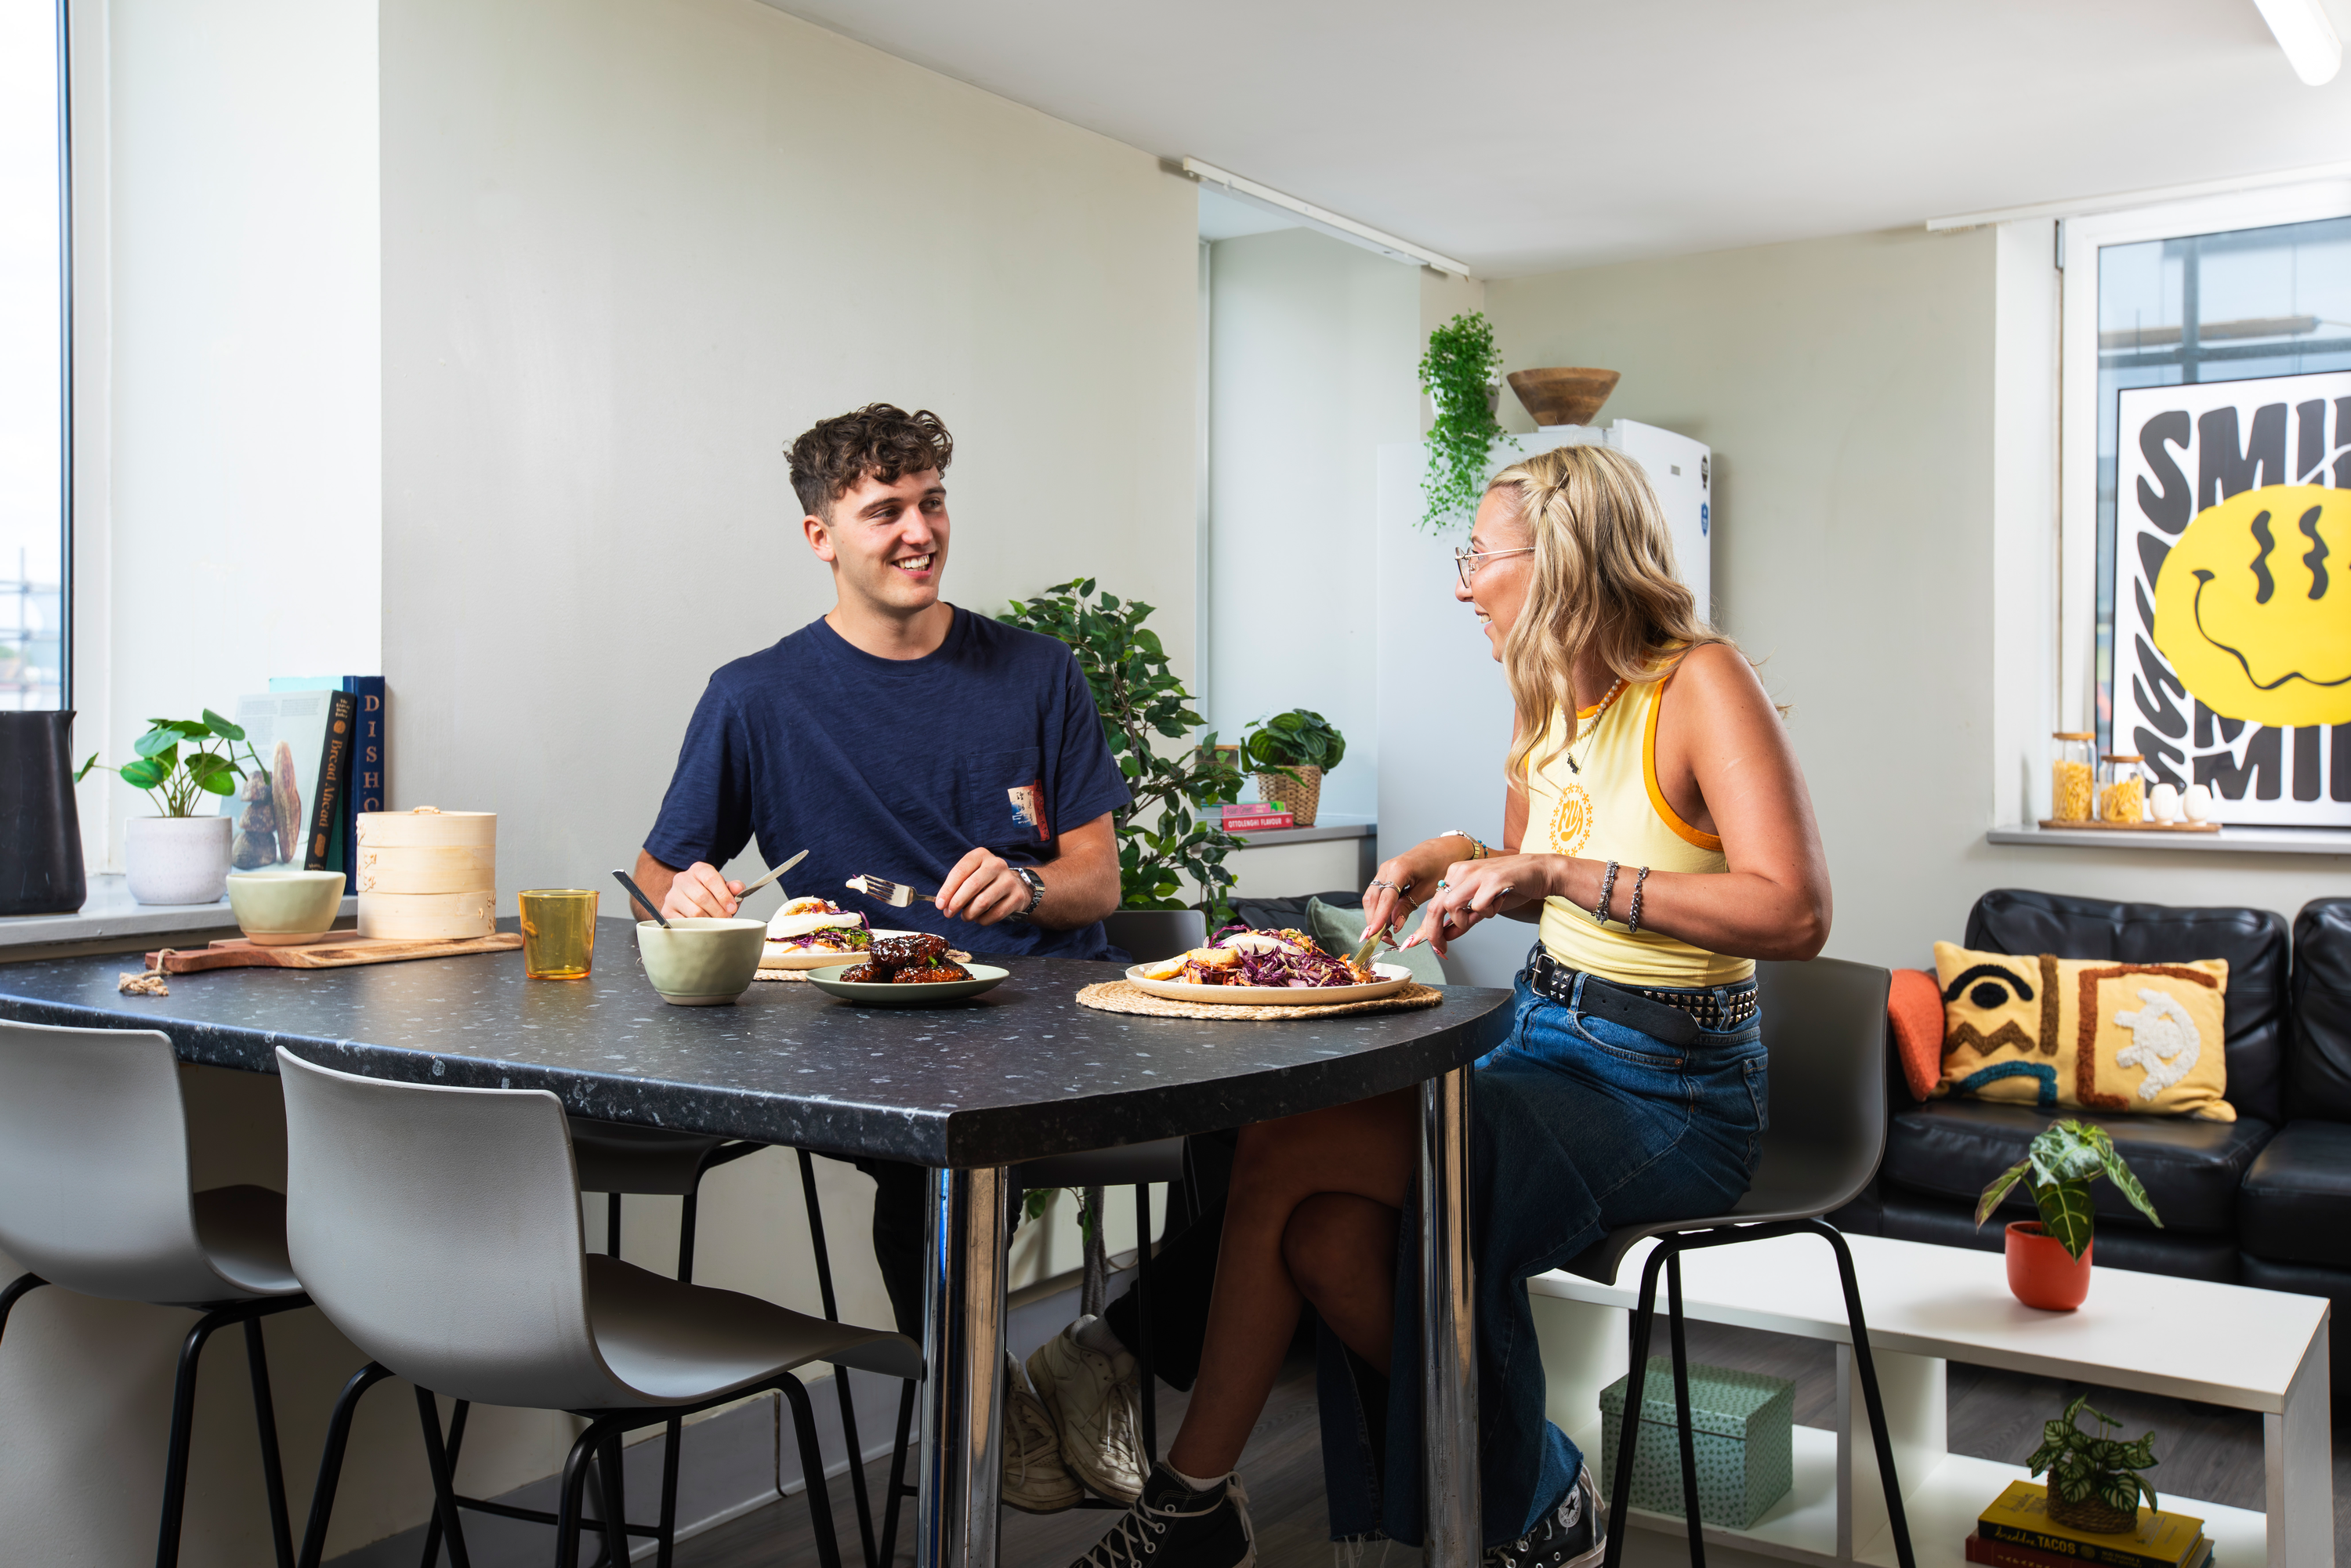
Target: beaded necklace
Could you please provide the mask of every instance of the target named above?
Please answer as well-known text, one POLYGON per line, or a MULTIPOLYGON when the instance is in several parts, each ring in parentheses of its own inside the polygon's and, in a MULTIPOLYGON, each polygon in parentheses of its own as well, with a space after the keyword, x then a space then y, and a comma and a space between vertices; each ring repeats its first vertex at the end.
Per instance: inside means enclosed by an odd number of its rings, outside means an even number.
POLYGON ((1626 687, 1626 682, 1620 675, 1593 711, 1589 718, 1581 722, 1563 754, 1572 772, 1580 775, 1581 769, 1573 755, 1573 747, 1588 738, 1594 731, 1609 707, 1626 687))

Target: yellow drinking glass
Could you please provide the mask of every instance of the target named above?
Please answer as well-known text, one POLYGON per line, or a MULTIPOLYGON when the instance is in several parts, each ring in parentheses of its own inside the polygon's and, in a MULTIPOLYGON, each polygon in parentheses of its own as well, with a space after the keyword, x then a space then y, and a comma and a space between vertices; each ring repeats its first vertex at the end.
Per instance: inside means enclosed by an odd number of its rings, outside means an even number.
POLYGON ((529 978, 569 980, 587 977, 590 970, 600 894, 595 890, 543 889, 524 891, 517 895, 527 975, 529 978))

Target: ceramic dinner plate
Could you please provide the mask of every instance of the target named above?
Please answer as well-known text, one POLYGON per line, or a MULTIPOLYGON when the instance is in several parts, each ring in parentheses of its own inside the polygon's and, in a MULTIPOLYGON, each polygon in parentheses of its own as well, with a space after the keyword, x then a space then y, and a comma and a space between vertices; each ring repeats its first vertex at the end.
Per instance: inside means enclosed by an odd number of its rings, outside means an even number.
POLYGON ((1351 986, 1319 988, 1284 988, 1204 985, 1149 978, 1142 972, 1145 966, 1136 966, 1125 971, 1128 981, 1146 993, 1172 999, 1222 1005, 1319 1005, 1375 999, 1394 995, 1412 983, 1411 972, 1400 965, 1374 964, 1372 968, 1381 977, 1374 982, 1351 986))
POLYGON ((854 965, 840 965, 808 972, 809 982, 828 994, 859 1005, 894 1007, 935 1006, 967 999, 994 988, 1008 977, 1008 969, 971 962, 963 966, 972 977, 969 980, 908 984, 842 981, 839 977, 854 965))
MULTIPOLYGON (((774 955, 763 952, 759 967, 768 970, 810 970, 852 966, 864 961, 862 956, 847 957, 836 951, 810 951, 774 955)), ((871 933, 873 937, 914 935, 911 932, 877 930, 871 933)))

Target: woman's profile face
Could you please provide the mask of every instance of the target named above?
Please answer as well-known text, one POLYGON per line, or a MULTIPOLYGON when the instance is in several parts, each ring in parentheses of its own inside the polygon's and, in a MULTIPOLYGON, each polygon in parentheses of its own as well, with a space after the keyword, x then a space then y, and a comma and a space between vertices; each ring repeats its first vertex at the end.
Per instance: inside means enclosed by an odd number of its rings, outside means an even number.
POLYGON ((1524 601, 1532 572, 1531 537, 1518 517, 1513 491, 1499 489, 1488 491, 1477 512, 1468 549, 1475 554, 1466 583, 1457 572, 1455 597, 1474 609, 1498 663, 1501 661, 1504 642, 1524 601))

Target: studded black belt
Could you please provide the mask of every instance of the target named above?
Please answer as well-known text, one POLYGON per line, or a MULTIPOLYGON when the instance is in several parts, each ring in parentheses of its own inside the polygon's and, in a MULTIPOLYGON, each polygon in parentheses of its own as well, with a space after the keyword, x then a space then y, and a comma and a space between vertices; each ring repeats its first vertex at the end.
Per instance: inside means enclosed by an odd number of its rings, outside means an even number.
POLYGON ((1538 944, 1531 951, 1524 974, 1530 988, 1553 1000, 1638 1030, 1672 1045, 1697 1044, 1701 1031, 1721 1032, 1739 1029, 1753 1019, 1760 1009, 1760 992, 1753 978, 1701 990, 1667 990, 1626 986, 1561 965, 1538 944), (1579 976, 1583 982, 1580 998, 1575 990, 1579 976))

